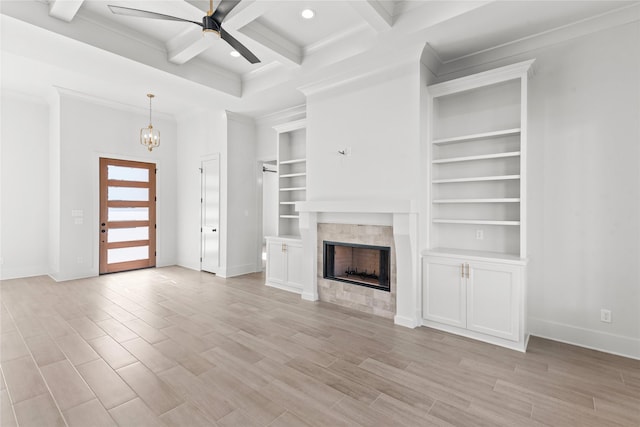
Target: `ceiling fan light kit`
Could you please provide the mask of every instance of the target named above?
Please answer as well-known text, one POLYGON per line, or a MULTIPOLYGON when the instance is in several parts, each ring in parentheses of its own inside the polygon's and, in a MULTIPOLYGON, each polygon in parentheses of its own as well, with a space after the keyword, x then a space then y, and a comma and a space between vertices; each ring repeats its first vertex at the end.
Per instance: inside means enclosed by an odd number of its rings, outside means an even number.
POLYGON ((222 25, 223 21, 227 15, 241 0, 222 0, 214 12, 213 9, 213 0, 209 0, 210 7, 206 15, 202 18, 202 22, 199 22, 154 12, 125 7, 112 5, 107 5, 112 13, 126 16, 175 21, 192 23, 202 27, 203 33, 215 33, 252 64, 261 62, 250 50, 223 29, 222 25))

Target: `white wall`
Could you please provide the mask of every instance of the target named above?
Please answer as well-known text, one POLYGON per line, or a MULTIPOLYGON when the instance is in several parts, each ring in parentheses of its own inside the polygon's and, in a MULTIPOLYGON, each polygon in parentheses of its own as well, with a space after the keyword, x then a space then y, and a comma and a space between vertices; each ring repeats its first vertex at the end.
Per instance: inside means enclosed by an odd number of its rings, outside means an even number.
MULTIPOLYGON (((150 153, 139 142, 139 130, 147 124, 148 117, 144 111, 114 104, 108 104, 62 91, 59 100, 60 121, 59 132, 60 149, 59 175, 58 200, 60 224, 59 234, 54 230, 50 236, 53 246, 59 250, 59 260, 53 261, 50 273, 56 280, 65 280, 80 277, 94 276, 98 274, 99 176, 99 156, 157 163, 157 253, 156 264, 160 266, 176 264, 176 126, 173 120, 155 116, 153 125, 161 131, 161 146, 150 153), (71 214, 72 209, 83 211, 83 224, 77 224, 71 214)), ((56 170, 51 167, 52 181, 58 179, 56 170)))
POLYGON ((636 22, 535 52, 535 76, 530 82, 530 98, 529 177, 531 210, 529 228, 530 243, 529 308, 531 333, 582 345, 640 357, 640 49, 640 23, 636 22), (612 310, 612 324, 600 322, 600 308, 612 310))
POLYGON ((48 263, 49 195, 48 175, 49 165, 49 148, 48 144, 49 126, 49 108, 44 100, 3 91, 2 98, 0 163, 0 275, 1 279, 47 274, 49 267, 48 263))
POLYGON ((227 113, 227 224, 226 228, 228 234, 226 246, 227 257, 226 270, 221 272, 224 277, 228 277, 252 272, 261 271, 261 263, 258 258, 261 237, 258 231, 258 198, 257 191, 259 175, 256 160, 256 140, 255 123, 250 119, 231 113, 227 113))
POLYGON ((307 159, 307 194, 308 200, 411 199, 418 197, 420 158, 419 113, 420 109, 420 67, 417 59, 414 64, 388 69, 383 72, 334 89, 309 96, 307 100, 307 159), (340 156, 336 151, 351 148, 351 156, 340 156))

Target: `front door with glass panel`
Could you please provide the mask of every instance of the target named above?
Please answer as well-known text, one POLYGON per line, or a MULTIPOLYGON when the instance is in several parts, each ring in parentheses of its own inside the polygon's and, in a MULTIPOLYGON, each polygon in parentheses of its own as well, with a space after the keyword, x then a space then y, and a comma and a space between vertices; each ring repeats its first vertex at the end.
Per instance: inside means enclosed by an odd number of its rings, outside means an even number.
POLYGON ((100 274, 130 270, 155 266, 156 250, 156 164, 104 158, 100 158, 100 225, 99 229, 100 239, 100 274))

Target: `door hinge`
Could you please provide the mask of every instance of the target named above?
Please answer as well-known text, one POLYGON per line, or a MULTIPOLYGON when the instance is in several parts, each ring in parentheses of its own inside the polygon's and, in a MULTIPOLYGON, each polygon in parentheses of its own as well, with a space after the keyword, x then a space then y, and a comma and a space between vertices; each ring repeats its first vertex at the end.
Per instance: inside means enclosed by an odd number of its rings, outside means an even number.
POLYGON ((199 168, 200 173, 202 174, 203 172, 203 168, 199 168))
POLYGON ((154 252, 154 256, 157 256, 157 252, 158 251, 154 252))
POLYGON ((203 203, 203 198, 201 198, 201 203, 203 203))
POLYGON ((200 262, 202 262, 203 258, 201 256, 200 258, 200 262))
POLYGON ((202 232, 203 230, 202 226, 200 231, 202 232))
POLYGON ((154 201, 158 202, 157 201, 157 196, 155 196, 154 199, 154 201))
POLYGON ((157 174, 158 169, 157 168, 153 171, 157 174))
POLYGON ((154 224, 154 229, 157 229, 157 224, 154 224))

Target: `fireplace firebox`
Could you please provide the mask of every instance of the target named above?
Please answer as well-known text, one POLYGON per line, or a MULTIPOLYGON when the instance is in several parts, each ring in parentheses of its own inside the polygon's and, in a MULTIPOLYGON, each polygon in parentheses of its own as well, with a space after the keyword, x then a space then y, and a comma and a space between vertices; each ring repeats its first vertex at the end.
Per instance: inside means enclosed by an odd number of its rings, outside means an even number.
POLYGON ((325 279, 335 280, 390 292, 390 247, 368 245, 338 242, 323 241, 323 275, 325 279))

